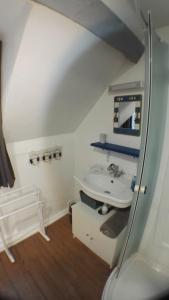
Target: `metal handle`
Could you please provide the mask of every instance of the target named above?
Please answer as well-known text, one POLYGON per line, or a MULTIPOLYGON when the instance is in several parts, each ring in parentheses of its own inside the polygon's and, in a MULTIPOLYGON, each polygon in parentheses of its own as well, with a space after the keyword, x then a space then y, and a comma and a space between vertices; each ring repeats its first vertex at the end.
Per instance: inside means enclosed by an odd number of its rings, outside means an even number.
POLYGON ((140 189, 140 193, 146 194, 147 186, 141 186, 140 189))
POLYGON ((138 186, 140 185, 135 185, 134 190, 134 192, 139 192, 140 187, 138 186))
POLYGON ((139 192, 143 194, 146 194, 147 186, 143 186, 135 185, 134 190, 134 192, 139 192))

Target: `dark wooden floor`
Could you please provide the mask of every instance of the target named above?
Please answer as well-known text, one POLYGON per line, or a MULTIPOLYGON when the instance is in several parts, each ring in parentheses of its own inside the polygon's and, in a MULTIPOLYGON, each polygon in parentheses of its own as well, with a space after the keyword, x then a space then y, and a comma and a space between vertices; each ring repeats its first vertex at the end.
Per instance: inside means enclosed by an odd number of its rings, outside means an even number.
POLYGON ((108 266, 79 241, 72 238, 71 227, 68 220, 68 215, 48 227, 47 231, 49 236, 51 237, 51 242, 47 243, 39 234, 35 235, 11 248, 16 260, 16 264, 11 264, 4 253, 0 253, 0 299, 7 300, 46 300, 99 300, 106 280, 110 272, 108 266))

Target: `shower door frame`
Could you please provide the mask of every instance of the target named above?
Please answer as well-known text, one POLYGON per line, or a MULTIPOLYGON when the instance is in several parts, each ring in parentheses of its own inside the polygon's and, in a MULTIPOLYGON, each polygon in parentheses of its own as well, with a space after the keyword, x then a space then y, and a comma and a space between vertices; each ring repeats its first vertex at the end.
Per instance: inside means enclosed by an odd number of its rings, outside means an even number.
POLYGON ((125 261, 126 254, 130 238, 133 228, 135 220, 137 208, 138 208, 139 198, 142 181, 145 162, 146 153, 148 138, 149 128, 150 116, 151 104, 152 82, 152 31, 151 18, 151 14, 152 13, 148 12, 148 24, 146 24, 145 37, 145 45, 148 45, 145 48, 145 82, 144 99, 147 99, 147 101, 144 101, 144 110, 142 126, 142 130, 141 147, 139 160, 138 164, 137 177, 136 185, 137 189, 135 189, 133 197, 130 215, 128 224, 127 229, 126 237, 121 254, 119 260, 117 267, 115 276, 118 278, 124 261, 125 261))
POLYGON ((155 189, 158 178, 159 169, 162 159, 161 155, 164 143, 164 136, 166 125, 166 113, 168 105, 168 74, 169 46, 160 40, 160 39, 152 29, 151 22, 151 13, 148 11, 148 22, 145 34, 145 83, 144 108, 142 132, 141 142, 140 157, 138 164, 136 188, 134 193, 133 198, 130 216, 128 224, 126 238, 121 254, 117 268, 116 276, 118 277, 121 267, 125 260, 138 251, 140 244, 143 239, 146 226, 149 214, 154 197, 155 189))

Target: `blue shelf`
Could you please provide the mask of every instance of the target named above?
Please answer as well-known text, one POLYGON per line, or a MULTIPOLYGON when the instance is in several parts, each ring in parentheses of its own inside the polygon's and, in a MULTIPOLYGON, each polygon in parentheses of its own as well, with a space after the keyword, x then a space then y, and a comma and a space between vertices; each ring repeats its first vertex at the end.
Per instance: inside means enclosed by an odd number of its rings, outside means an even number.
POLYGON ((105 143, 95 142, 96 143, 91 143, 91 146, 105 150, 111 151, 115 152, 120 153, 134 157, 139 157, 140 151, 140 150, 132 148, 122 146, 109 143, 105 143))

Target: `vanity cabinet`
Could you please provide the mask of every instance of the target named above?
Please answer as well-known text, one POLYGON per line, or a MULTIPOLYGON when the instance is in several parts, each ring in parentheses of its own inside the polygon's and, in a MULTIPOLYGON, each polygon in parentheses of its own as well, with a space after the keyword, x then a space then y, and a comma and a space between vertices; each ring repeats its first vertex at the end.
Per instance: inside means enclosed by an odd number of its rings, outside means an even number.
POLYGON ((110 267, 114 266, 120 253, 125 234, 125 228, 117 238, 112 239, 103 234, 100 230, 101 225, 115 213, 112 209, 107 215, 101 215, 98 213, 98 209, 93 209, 89 207, 85 204, 81 202, 79 202, 72 206, 72 228, 73 236, 79 239, 83 243, 91 250, 97 255, 110 265, 110 267))

